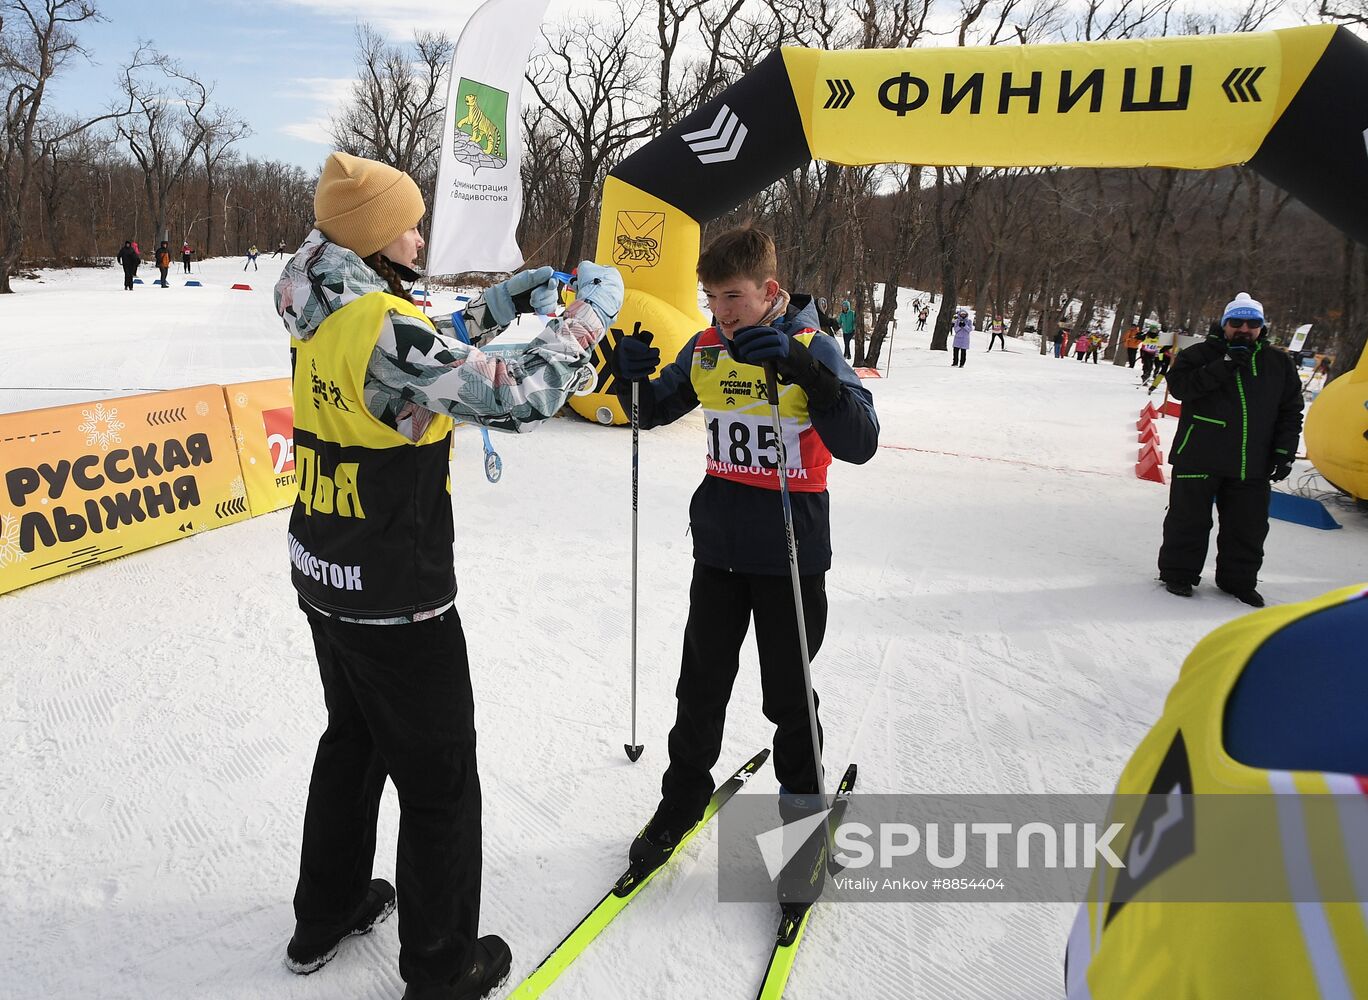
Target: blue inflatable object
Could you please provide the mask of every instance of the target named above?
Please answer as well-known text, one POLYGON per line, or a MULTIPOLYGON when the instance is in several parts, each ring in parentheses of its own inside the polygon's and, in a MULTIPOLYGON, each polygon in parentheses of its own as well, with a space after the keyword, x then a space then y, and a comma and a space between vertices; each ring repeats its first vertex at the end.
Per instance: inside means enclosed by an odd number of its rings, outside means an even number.
POLYGON ((202 287, 201 282, 197 280, 189 280, 185 282, 185 287, 202 287))
POLYGON ((1274 490, 1270 496, 1269 514, 1273 518, 1324 530, 1338 529, 1342 526, 1333 517, 1322 502, 1293 494, 1274 490))
POLYGON ((144 284, 143 279, 135 278, 133 284, 137 285, 144 284))

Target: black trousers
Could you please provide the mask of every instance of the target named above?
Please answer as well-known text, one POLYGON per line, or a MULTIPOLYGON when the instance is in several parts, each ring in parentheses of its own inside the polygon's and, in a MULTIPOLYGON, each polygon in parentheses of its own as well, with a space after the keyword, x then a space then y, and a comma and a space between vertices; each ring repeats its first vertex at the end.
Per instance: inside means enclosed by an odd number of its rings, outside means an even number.
POLYGON ((1142 381, 1150 379, 1154 366, 1154 356, 1143 352, 1141 354, 1142 376, 1142 381))
POLYGON ((183 256, 184 273, 192 273, 191 264, 193 259, 189 256, 183 256))
POLYGON ((952 366, 958 366, 963 367, 967 357, 967 349, 956 347, 952 349, 952 366))
MULTIPOLYGON (((701 817, 714 788, 711 771, 720 756, 726 712, 739 666, 739 651, 753 618, 759 657, 763 715, 775 726, 772 760, 777 778, 787 791, 810 794, 818 790, 791 579, 787 576, 734 573, 695 562, 680 676, 676 691, 677 716, 668 741, 670 763, 662 780, 662 809, 688 821, 701 817)), ((827 609, 824 573, 800 578, 809 655, 815 659, 825 633, 827 609)))
POLYGON ((993 332, 990 337, 990 343, 988 349, 989 353, 992 350, 993 342, 998 341, 1000 349, 1005 350, 1005 335, 1002 333, 993 332))
POLYGON ((131 290, 134 286, 134 280, 137 270, 136 266, 124 266, 124 289, 131 290))
POLYGON ((169 267, 159 267, 160 277, 159 282, 162 287, 169 287, 167 279, 169 268, 169 267))
POLYGON ((294 898, 295 919, 303 924, 335 924, 359 904, 372 876, 378 810, 386 776, 392 780, 401 803, 396 870, 401 976, 409 983, 446 982, 468 969, 477 932, 481 886, 481 792, 477 769, 473 700, 466 647, 459 617, 454 609, 439 617, 410 625, 359 625, 308 614, 328 712, 328 726, 319 742, 311 779, 303 833, 299 883, 294 898))
POLYGON ((1130 368, 1134 368, 1137 358, 1138 352, 1138 348, 1126 348, 1127 358, 1127 366, 1130 368))
POLYGON ((854 333, 846 334, 843 333, 844 345, 844 357, 851 360, 852 354, 852 346, 854 339, 854 333))
POLYGON ((1167 582, 1198 584, 1205 561, 1212 522, 1213 498, 1219 518, 1215 580, 1218 586, 1235 591, 1255 589, 1263 558, 1263 544, 1268 532, 1270 484, 1267 480, 1244 480, 1215 476, 1195 476, 1175 473, 1171 484, 1169 505, 1163 526, 1163 540, 1158 559, 1160 578, 1167 582))

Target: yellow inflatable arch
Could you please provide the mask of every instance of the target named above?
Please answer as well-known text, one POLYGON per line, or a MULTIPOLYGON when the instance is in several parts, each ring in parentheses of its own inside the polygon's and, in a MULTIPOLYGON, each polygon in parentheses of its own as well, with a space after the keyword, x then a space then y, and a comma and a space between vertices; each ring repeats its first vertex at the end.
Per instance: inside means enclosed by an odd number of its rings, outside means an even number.
MULTIPOLYGON (((699 313, 695 271, 702 223, 720 216, 752 194, 814 158, 842 164, 904 163, 934 165, 1216 168, 1246 162, 1360 242, 1368 241, 1368 45, 1341 27, 1324 25, 1236 35, 1011 47, 828 51, 799 48, 777 49, 745 77, 612 169, 605 185, 596 256, 621 268, 629 290, 616 328, 600 348, 596 389, 571 401, 578 414, 605 423, 625 423, 603 356, 623 333, 649 329, 667 362, 708 320, 699 313)), ((1323 392, 1308 417, 1308 446, 1317 467, 1335 484, 1361 498, 1368 495, 1368 374, 1362 364, 1353 380, 1339 379, 1323 392)))

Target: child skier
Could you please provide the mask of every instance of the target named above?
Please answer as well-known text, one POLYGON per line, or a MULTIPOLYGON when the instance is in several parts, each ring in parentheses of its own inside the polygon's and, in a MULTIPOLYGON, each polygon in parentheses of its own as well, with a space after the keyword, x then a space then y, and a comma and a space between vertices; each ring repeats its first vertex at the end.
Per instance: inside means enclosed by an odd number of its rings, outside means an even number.
POLYGON ((621 337, 613 358, 618 397, 630 401, 632 382, 641 383, 640 427, 649 428, 669 423, 702 405, 707 433, 706 473, 690 504, 695 560, 677 696, 677 717, 669 738, 669 766, 662 780, 662 802, 629 849, 632 866, 642 875, 664 863, 702 815, 714 789, 711 770, 720 755, 726 709, 737 672, 740 647, 754 619, 765 715, 775 726, 773 760, 783 791, 812 800, 818 788, 777 470, 779 451, 765 389, 765 364, 775 364, 780 382, 780 408, 808 646, 814 656, 824 637, 827 613, 824 579, 831 557, 826 470, 833 457, 859 464, 875 455, 879 427, 872 400, 832 339, 818 335, 818 315, 809 295, 791 295, 779 287, 774 243, 758 229, 740 228, 722 233, 700 256, 697 270, 716 324, 693 337, 655 379, 649 379, 661 356, 645 337, 621 337))

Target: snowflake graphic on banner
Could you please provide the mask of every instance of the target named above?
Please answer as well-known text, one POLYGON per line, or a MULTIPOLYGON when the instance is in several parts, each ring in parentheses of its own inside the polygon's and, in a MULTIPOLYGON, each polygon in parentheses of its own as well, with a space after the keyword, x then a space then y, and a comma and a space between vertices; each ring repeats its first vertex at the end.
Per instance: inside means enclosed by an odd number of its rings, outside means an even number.
POLYGON ((103 403, 97 403, 93 409, 82 409, 81 414, 85 419, 77 428, 78 432, 86 435, 86 445, 99 445, 102 451, 108 451, 111 444, 121 443, 121 438, 118 432, 125 428, 126 424, 117 418, 117 408, 105 409, 103 403))
POLYGON ((19 519, 11 514, 0 515, 0 568, 12 563, 17 563, 25 559, 26 555, 20 547, 19 532, 19 519))
POLYGON ((231 497, 235 499, 246 497, 246 491, 243 477, 239 476, 232 480, 229 486, 231 497))

